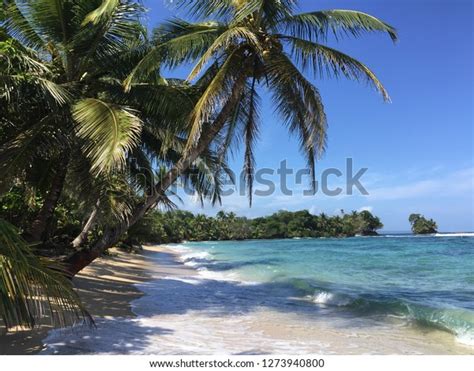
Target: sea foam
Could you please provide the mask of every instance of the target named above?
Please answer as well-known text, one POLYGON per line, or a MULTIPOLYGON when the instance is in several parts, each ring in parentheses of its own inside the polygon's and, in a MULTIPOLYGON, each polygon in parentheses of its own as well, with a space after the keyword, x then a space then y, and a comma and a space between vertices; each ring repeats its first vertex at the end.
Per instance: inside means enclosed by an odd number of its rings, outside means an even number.
POLYGON ((345 306, 349 305, 352 301, 352 299, 346 296, 328 292, 324 291, 320 291, 320 292, 315 293, 312 299, 313 302, 317 304, 327 305, 334 306, 345 306))
POLYGON ((439 237, 474 237, 474 232, 465 232, 463 233, 438 233, 434 234, 434 236, 439 237))

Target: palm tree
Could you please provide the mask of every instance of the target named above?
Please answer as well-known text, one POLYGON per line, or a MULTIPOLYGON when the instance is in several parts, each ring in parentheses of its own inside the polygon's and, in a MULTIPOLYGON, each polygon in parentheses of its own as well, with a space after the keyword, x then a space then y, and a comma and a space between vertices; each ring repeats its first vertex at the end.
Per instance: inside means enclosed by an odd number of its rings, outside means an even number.
POLYGON ((196 62, 188 77, 189 82, 197 80, 194 85, 202 88, 203 92, 189 117, 189 138, 183 156, 162 178, 154 187, 154 192, 135 208, 129 219, 108 229, 100 240, 87 252, 78 253, 72 261, 81 263, 76 268, 93 260, 105 249, 113 245, 127 229, 143 216, 155 204, 158 197, 165 192, 196 159, 203 150, 213 143, 220 148, 223 155, 237 142, 237 138, 243 137, 245 145, 245 171, 250 205, 252 201, 253 172, 255 160, 253 151, 259 131, 259 88, 266 88, 270 91, 277 111, 290 132, 297 135, 311 171, 313 186, 315 162, 325 150, 327 121, 322 101, 317 87, 306 78, 302 71, 310 71, 316 78, 322 75, 341 76, 358 81, 365 80, 381 93, 384 100, 389 101, 388 93, 372 71, 362 63, 343 53, 324 44, 330 35, 358 37, 368 32, 384 32, 394 41, 397 37, 395 29, 377 18, 361 12, 349 10, 333 10, 296 14, 296 0, 178 0, 173 3, 186 10, 201 22, 193 23, 179 19, 170 20, 155 31, 155 46, 136 66, 124 82, 126 90, 132 92, 139 81, 144 81, 162 66, 173 68, 183 63, 196 62))
MULTIPOLYGON (((72 242, 74 248, 79 248, 86 240, 88 234, 96 224, 103 228, 118 221, 125 220, 129 217, 134 204, 151 190, 162 172, 166 170, 166 165, 171 166, 182 156, 182 151, 186 142, 185 138, 178 137, 170 138, 169 133, 166 137, 167 144, 163 135, 168 134, 156 128, 152 131, 150 127, 143 126, 141 145, 133 151, 127 159, 130 163, 127 167, 129 172, 125 178, 123 176, 111 178, 110 176, 104 179, 99 178, 100 184, 85 189, 96 189, 97 195, 90 200, 97 200, 81 232, 72 242), (160 166, 156 175, 151 162, 160 166)), ((207 198, 214 204, 221 202, 222 187, 224 178, 230 175, 230 170, 227 164, 215 153, 210 149, 203 152, 195 162, 182 175, 180 179, 184 188, 194 190, 201 203, 207 198)), ((170 200, 178 196, 172 192, 167 192, 157 199, 157 203, 161 208, 172 209, 176 208, 176 204, 170 200)), ((97 178, 88 181, 98 183, 97 178)), ((84 199, 88 196, 84 195, 80 198, 84 199)))
POLYGON ((143 30, 138 22, 142 8, 131 1, 119 1, 112 11, 102 12, 99 18, 95 12, 101 5, 101 0, 85 0, 57 1, 49 0, 27 1, 5 1, 3 26, 6 42, 11 48, 4 48, 2 55, 6 60, 6 68, 2 68, 2 87, 0 96, 8 105, 5 116, 15 130, 3 138, 0 153, 1 166, 3 175, 2 185, 10 185, 12 179, 25 174, 25 170, 43 165, 46 170, 50 169, 49 188, 46 192, 43 205, 27 234, 32 241, 42 240, 63 189, 67 175, 76 159, 86 158, 92 173, 99 175, 123 168, 127 153, 136 146, 140 138, 142 123, 136 112, 114 94, 121 83, 113 80, 109 68, 111 59, 133 48, 143 36, 143 30))
POLYGON ((191 132, 186 155, 183 159, 183 163, 197 153, 199 146, 210 141, 224 129, 229 136, 243 136, 246 144, 245 165, 249 197, 251 204, 254 162, 253 149, 259 130, 258 84, 262 84, 270 90, 278 112, 291 132, 299 135, 302 152, 306 155, 313 178, 315 160, 324 152, 326 135, 326 118, 320 95, 316 87, 307 80, 297 67, 308 69, 317 77, 326 73, 336 76, 342 75, 351 79, 368 81, 389 101, 388 94, 373 72, 362 63, 336 50, 321 44, 331 31, 337 36, 344 34, 360 35, 365 32, 383 31, 396 41, 396 32, 392 27, 374 17, 360 12, 344 10, 315 12, 303 14, 294 14, 296 1, 261 1, 257 0, 223 1, 196 0, 174 2, 179 6, 186 8, 196 17, 214 17, 217 21, 194 24, 178 19, 169 21, 156 31, 157 47, 140 62, 125 82, 127 89, 133 81, 162 63, 171 67, 194 60, 198 60, 188 77, 190 82, 200 74, 208 77, 207 87, 191 114, 190 121, 191 132), (204 127, 209 121, 213 121, 211 128, 201 136, 204 127), (293 55, 296 65, 290 59, 293 55), (202 72, 207 64, 209 69, 202 72))

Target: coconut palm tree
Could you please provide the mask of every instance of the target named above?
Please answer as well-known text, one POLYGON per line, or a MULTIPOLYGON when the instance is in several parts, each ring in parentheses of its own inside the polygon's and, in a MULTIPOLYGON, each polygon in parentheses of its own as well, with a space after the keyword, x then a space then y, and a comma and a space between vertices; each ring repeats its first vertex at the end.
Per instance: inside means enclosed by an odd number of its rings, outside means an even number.
MULTIPOLYGON (((83 194, 80 198, 89 201, 89 206, 92 210, 81 232, 73 241, 73 247, 78 248, 86 241, 88 233, 96 226, 104 228, 111 224, 128 218, 135 203, 139 201, 143 196, 149 194, 162 173, 182 156, 182 152, 187 140, 178 136, 171 138, 168 131, 150 127, 145 125, 142 132, 142 140, 140 145, 126 158, 129 163, 127 167, 128 173, 113 177, 99 178, 85 175, 82 181, 78 179, 74 181, 75 185, 84 183, 84 178, 89 186, 80 188, 96 191, 91 195, 83 194), (90 204, 95 200, 95 204, 90 204)), ((232 175, 228 166, 213 150, 209 149, 202 153, 192 166, 183 173, 180 179, 183 187, 195 192, 202 204, 206 198, 213 204, 221 202, 222 185, 225 178, 232 175)), ((172 198, 180 198, 173 192, 167 192, 157 199, 157 206, 168 209, 173 209, 177 207, 172 198)))
POLYGON ((136 78, 140 77, 159 63, 172 67, 186 62, 197 61, 187 79, 191 81, 201 74, 210 76, 206 89, 197 103, 190 117, 191 132, 184 162, 198 153, 200 145, 212 141, 216 134, 224 130, 229 136, 243 136, 245 144, 245 171, 249 190, 248 195, 251 204, 254 162, 253 149, 259 130, 259 105, 258 86, 262 85, 269 90, 284 124, 299 137, 302 151, 306 155, 313 178, 315 161, 324 152, 326 135, 326 116, 318 89, 306 79, 301 70, 308 70, 316 77, 326 74, 337 77, 341 75, 358 81, 365 80, 381 93, 385 100, 389 100, 388 93, 372 71, 362 63, 339 51, 323 44, 332 32, 335 36, 348 35, 359 36, 365 32, 386 32, 393 41, 397 37, 394 28, 372 16, 361 12, 345 10, 321 11, 294 15, 297 1, 291 0, 281 1, 243 0, 211 1, 207 0, 179 1, 175 4, 186 9, 197 18, 214 18, 212 22, 191 23, 177 19, 167 22, 156 31, 157 47, 143 59, 125 81, 126 87, 136 78), (203 126, 211 121, 213 126, 203 136, 203 126))
MULTIPOLYGON (((114 244, 123 233, 153 207, 159 195, 163 194, 195 160, 202 151, 217 140, 224 156, 240 137, 245 142, 244 163, 249 199, 251 205, 254 163, 254 147, 259 131, 259 88, 269 89, 277 111, 290 132, 298 136, 301 150, 306 157, 314 185, 314 163, 325 151, 327 122, 321 97, 318 89, 302 72, 309 72, 315 77, 326 75, 368 82, 388 101, 388 93, 372 71, 361 62, 326 44, 330 36, 340 37, 345 36, 359 37, 366 33, 377 32, 386 33, 394 42, 397 37, 395 29, 386 23, 368 14, 351 10, 333 10, 297 13, 297 0, 177 0, 172 3, 186 11, 199 22, 193 23, 180 19, 169 20, 155 31, 155 46, 136 66, 123 83, 127 91, 133 91, 138 81, 144 81, 162 66, 172 68, 184 63, 195 62, 188 79, 204 89, 189 117, 189 137, 183 156, 163 177, 154 187, 154 192, 135 208, 129 219, 108 229, 94 247, 85 253, 88 257, 80 260, 85 264, 94 259, 105 249, 114 244)), ((115 1, 105 1, 110 7, 115 1)))
POLYGON ((5 1, 3 27, 6 37, 2 54, 3 59, 1 99, 9 105, 4 116, 14 130, 3 138, 0 153, 0 161, 3 175, 2 184, 7 185, 27 169, 43 165, 46 171, 50 173, 48 190, 46 191, 43 205, 27 234, 32 241, 44 239, 44 235, 64 186, 67 173, 76 158, 84 156, 90 162, 90 171, 98 175, 124 168, 126 154, 139 142, 142 121, 124 101, 117 101, 113 95, 114 83, 105 67, 110 65, 109 60, 118 54, 130 50, 144 34, 138 21, 142 8, 131 1, 122 1, 106 16, 96 19, 94 11, 102 5, 100 0, 86 1, 82 0, 60 1, 46 0, 30 1, 5 1))

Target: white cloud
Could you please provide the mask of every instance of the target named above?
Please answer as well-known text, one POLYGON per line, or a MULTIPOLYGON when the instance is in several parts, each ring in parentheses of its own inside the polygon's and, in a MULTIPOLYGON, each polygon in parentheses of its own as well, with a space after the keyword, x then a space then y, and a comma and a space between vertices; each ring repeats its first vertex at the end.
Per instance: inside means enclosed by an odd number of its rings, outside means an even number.
POLYGON ((387 186, 383 186, 378 188, 368 189, 369 195, 365 197, 371 200, 391 200, 430 197, 446 197, 469 193, 473 194, 474 190, 474 167, 461 170, 450 173, 439 174, 433 179, 425 179, 399 185, 387 186))

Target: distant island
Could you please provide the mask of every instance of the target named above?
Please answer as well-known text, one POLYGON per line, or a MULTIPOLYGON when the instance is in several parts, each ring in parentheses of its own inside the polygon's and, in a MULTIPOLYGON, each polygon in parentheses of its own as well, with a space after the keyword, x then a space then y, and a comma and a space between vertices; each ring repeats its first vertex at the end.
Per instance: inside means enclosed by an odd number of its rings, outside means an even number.
POLYGON ((437 223, 432 219, 426 219, 423 215, 419 214, 412 214, 409 216, 409 220, 413 234, 430 234, 437 233, 437 223))
POLYGON ((127 246, 149 242, 156 243, 163 243, 187 241, 222 240, 267 239, 321 237, 349 237, 359 235, 377 235, 377 230, 383 227, 380 219, 367 210, 359 212, 353 211, 347 214, 342 211, 341 215, 329 216, 323 213, 315 216, 306 210, 293 212, 287 211, 280 211, 269 216, 254 218, 239 217, 235 213, 219 211, 215 217, 183 211, 174 211, 162 212, 156 211, 152 212, 131 228, 123 244, 127 246))

